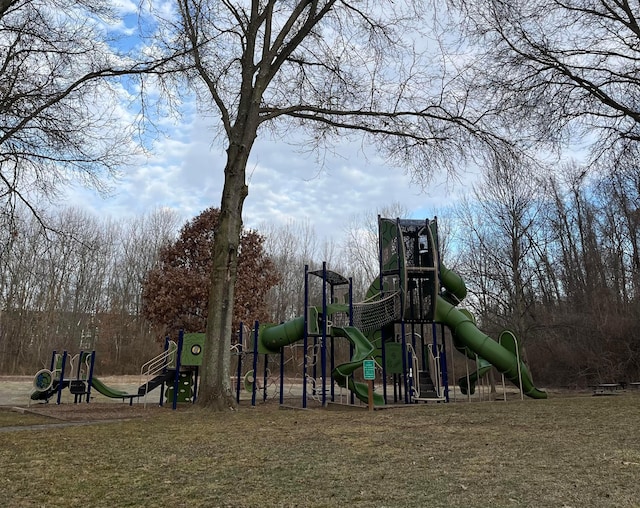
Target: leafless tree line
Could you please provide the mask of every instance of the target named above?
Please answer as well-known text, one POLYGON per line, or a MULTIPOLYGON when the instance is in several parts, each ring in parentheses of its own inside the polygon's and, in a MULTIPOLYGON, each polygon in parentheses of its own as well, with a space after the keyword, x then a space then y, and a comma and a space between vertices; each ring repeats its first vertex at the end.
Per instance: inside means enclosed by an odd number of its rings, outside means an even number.
POLYGON ((0 260, 0 372, 7 374, 28 373, 48 365, 52 350, 76 352, 82 349, 96 348, 99 366, 111 372, 130 372, 158 350, 157 336, 141 316, 141 285, 146 273, 152 266, 160 246, 174 236, 179 224, 173 212, 160 209, 130 220, 99 219, 78 209, 66 209, 46 219, 60 233, 54 234, 42 228, 39 220, 27 212, 14 214, 14 229, 1 229, 3 250, 0 260))
MULTIPOLYGON (((597 382, 640 379, 640 326, 634 318, 640 310, 640 173, 631 159, 606 172, 594 173, 573 162, 556 171, 495 165, 475 187, 474 195, 439 217, 441 242, 447 247, 443 260, 462 274, 471 292, 465 304, 471 306, 483 330, 493 336, 506 327, 515 331, 522 341, 530 366, 539 383, 555 385, 582 385, 597 382)), ((47 220, 64 234, 54 235, 42 229, 40 222, 27 212, 16 216, 16 229, 2 231, 3 254, 0 258, 0 373, 27 373, 46 365, 53 349, 75 351, 83 347, 96 347, 100 368, 106 372, 133 372, 158 349, 159 334, 141 316, 141 290, 145 275, 154 264, 160 246, 174 239, 180 222, 172 212, 163 209, 129 220, 100 219, 78 209, 66 209, 47 220)), ((311 223, 303 222, 258 228, 265 237, 265 246, 280 275, 280 282, 271 291, 268 300, 272 322, 282 322, 304 313, 304 266, 317 271, 325 260, 328 268, 352 278, 355 301, 361 299, 376 273, 376 214, 404 217, 408 212, 399 204, 348 220, 339 239, 321 239, 311 223)), ((320 280, 310 276, 310 305, 320 304, 320 280)))
POLYGON ((638 247, 640 239, 640 170, 629 158, 627 165, 621 161, 614 167, 595 173, 573 162, 551 172, 538 171, 534 177, 530 168, 492 168, 476 188, 474 198, 458 206, 454 215, 458 248, 457 269, 463 274, 473 296, 469 299, 485 331, 494 334, 505 328, 513 329, 521 339, 533 372, 541 382, 557 385, 583 385, 599 382, 640 381, 640 324, 636 318, 640 309, 640 260, 638 247))

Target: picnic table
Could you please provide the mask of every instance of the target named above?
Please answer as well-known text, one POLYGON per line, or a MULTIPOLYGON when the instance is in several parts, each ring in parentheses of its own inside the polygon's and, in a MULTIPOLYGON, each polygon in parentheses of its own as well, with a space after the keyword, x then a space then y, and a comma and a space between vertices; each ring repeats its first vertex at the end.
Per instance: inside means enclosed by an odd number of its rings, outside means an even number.
POLYGON ((622 382, 617 383, 601 383, 591 386, 593 389, 593 395, 613 395, 617 392, 625 389, 628 383, 622 382))

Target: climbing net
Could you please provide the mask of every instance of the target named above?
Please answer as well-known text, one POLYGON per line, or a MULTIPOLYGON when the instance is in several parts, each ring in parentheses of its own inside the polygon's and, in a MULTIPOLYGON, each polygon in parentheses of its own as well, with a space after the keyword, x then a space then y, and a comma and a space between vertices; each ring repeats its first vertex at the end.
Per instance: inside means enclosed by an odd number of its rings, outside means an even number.
POLYGON ((381 298, 379 293, 366 301, 353 304, 353 324, 363 332, 375 330, 379 329, 386 324, 400 318, 401 310, 401 297, 400 292, 396 292, 381 298))

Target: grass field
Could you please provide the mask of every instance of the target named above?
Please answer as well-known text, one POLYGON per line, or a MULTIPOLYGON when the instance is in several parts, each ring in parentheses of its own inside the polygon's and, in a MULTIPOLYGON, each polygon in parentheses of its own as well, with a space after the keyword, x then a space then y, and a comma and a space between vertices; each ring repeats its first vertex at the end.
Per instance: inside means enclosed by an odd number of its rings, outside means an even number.
POLYGON ((350 410, 282 410, 270 405, 219 414, 192 407, 150 411, 148 416, 125 421, 66 427, 38 416, 0 411, 0 506, 15 507, 378 507, 640 507, 640 393, 605 397, 559 397, 542 400, 427 405, 370 412, 350 410), (48 428, 30 427, 47 421, 56 425, 48 428))

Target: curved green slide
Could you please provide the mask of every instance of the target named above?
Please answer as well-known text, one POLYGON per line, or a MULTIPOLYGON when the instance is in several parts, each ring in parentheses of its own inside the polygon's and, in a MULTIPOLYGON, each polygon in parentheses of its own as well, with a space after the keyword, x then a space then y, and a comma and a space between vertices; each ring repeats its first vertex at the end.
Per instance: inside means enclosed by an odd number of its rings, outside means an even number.
POLYGON ((520 388, 520 378, 522 382, 522 389, 524 394, 535 399, 546 399, 548 395, 534 386, 527 368, 523 362, 518 360, 511 347, 504 347, 478 329, 469 314, 456 308, 455 303, 466 296, 466 288, 461 278, 453 272, 441 266, 441 280, 446 290, 445 294, 437 297, 436 302, 435 320, 446 325, 451 331, 459 343, 493 365, 513 383, 520 388))
MULTIPOLYGON (((332 375, 339 386, 346 387, 354 393, 358 399, 366 403, 368 402, 368 384, 354 381, 351 375, 355 370, 362 367, 365 359, 372 357, 375 348, 367 338, 362 333, 358 328, 352 326, 344 327, 337 327, 333 326, 332 331, 333 336, 340 336, 346 338, 355 347, 351 361, 340 365, 334 368, 332 375)), ((384 398, 381 394, 373 393, 373 399, 374 405, 385 405, 384 398)))
POLYGON ((104 383, 94 376, 92 379, 92 387, 96 389, 100 393, 105 396, 111 398, 125 398, 138 397, 138 394, 130 394, 126 392, 108 387, 104 383))
MULTIPOLYGON (((334 368, 332 375, 339 386, 346 387, 354 393, 360 401, 368 402, 368 384, 355 382, 351 376, 354 371, 362 367, 364 360, 373 356, 375 348, 359 329, 353 326, 341 327, 334 326, 330 335, 345 338, 355 347, 351 360, 334 368)), ((302 340, 304 336, 304 317, 299 317, 278 325, 265 325, 259 330, 258 340, 260 353, 274 354, 278 352, 280 347, 302 340)), ((343 312, 348 310, 348 306, 340 304, 331 304, 327 310, 327 316, 339 311, 343 312)), ((374 405, 384 405, 384 398, 379 394, 374 394, 374 405)), ((314 315, 310 319, 317 320, 317 309, 311 307, 310 311, 314 315)))

